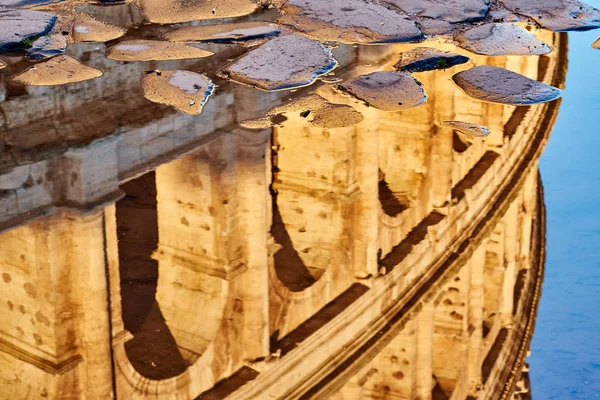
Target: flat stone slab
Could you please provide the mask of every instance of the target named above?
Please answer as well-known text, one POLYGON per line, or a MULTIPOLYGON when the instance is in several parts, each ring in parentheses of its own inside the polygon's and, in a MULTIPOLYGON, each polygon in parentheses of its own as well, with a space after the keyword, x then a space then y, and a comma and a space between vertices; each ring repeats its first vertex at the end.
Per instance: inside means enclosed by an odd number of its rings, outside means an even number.
POLYGON ((187 26, 166 33, 164 36, 168 41, 183 42, 202 42, 225 43, 262 39, 278 35, 282 31, 276 24, 258 21, 249 21, 251 22, 230 23, 214 25, 194 26, 187 26))
POLYGON ((188 114, 195 115, 201 113, 205 104, 206 104, 214 92, 215 87, 212 81, 205 75, 183 70, 172 70, 170 71, 152 71, 143 75, 141 79, 141 83, 143 95, 150 101, 171 106, 178 110, 188 114))
POLYGON ((478 26, 470 29, 456 36, 455 39, 458 42, 459 46, 476 54, 493 56, 504 55, 541 55, 550 53, 552 49, 548 45, 523 28, 509 23, 491 23, 478 26))
POLYGON ((73 24, 73 40, 76 42, 105 42, 116 39, 123 36, 125 34, 125 30, 119 27, 97 20, 86 14, 82 14, 76 18, 73 24))
POLYGON ((400 59, 394 68, 400 71, 411 72, 421 72, 439 69, 445 69, 468 62, 471 58, 451 52, 425 47, 418 47, 405 52, 400 53, 400 59))
POLYGON ((294 99, 287 103, 273 108, 266 113, 265 117, 244 121, 239 125, 249 129, 263 129, 275 126, 285 126, 285 122, 290 118, 302 118, 306 120, 308 124, 318 127, 328 129, 347 127, 360 123, 364 120, 363 115, 348 105, 331 103, 319 95, 313 94, 306 96, 294 99))
POLYGON ((406 16, 382 6, 359 0, 287 0, 282 9, 283 15, 278 22, 319 40, 349 43, 388 43, 414 41, 422 39, 423 34, 414 22, 406 16))
POLYGON ((60 55, 37 64, 29 68, 13 78, 13 81, 26 85, 39 86, 59 85, 89 80, 102 76, 103 72, 100 70, 83 64, 78 60, 72 57, 65 55, 60 55))
POLYGON ((483 137, 488 136, 490 132, 487 127, 481 125, 460 121, 443 121, 440 125, 449 127, 467 136, 472 137, 483 137))
POLYGON ((214 54, 214 53, 181 43, 176 43, 154 40, 128 40, 120 43, 108 49, 105 56, 110 59, 122 61, 142 61, 165 60, 192 59, 208 57, 214 54))
POLYGON ((555 31, 573 31, 595 29, 600 27, 600 10, 597 9, 577 0, 548 0, 544 1, 538 0, 502 0, 502 3, 510 10, 518 14, 529 17, 536 21, 539 25, 547 29, 555 31))
POLYGON ((396 7, 410 15, 435 19, 454 23, 479 21, 485 18, 490 8, 490 0, 389 0, 383 0, 383 1, 396 7))
POLYGON ((57 21, 57 17, 49 13, 25 9, 16 9, 0 6, 0 52, 18 48, 26 47, 23 42, 44 35, 51 31, 57 21))
POLYGON ((318 77, 331 71, 337 66, 337 62, 334 58, 330 49, 319 42, 300 36, 289 35, 276 38, 256 48, 224 68, 219 72, 220 76, 226 77, 238 82, 261 89, 269 91, 276 90, 291 89, 312 84, 318 77))
POLYGON ((32 47, 27 50, 26 57, 32 60, 41 60, 65 53, 67 42, 65 36, 59 34, 57 35, 51 35, 43 37, 35 41, 32 47))
POLYGON ((410 75, 398 72, 382 71, 359 76, 343 83, 337 86, 342 90, 363 101, 369 105, 383 111, 396 111, 408 109, 423 104, 426 99, 425 91, 419 82, 410 75))
POLYGON ((529 105, 552 101, 560 97, 563 92, 559 89, 511 71, 502 68, 490 66, 477 66, 466 71, 460 72, 453 76, 454 82, 468 95, 476 99, 491 102, 512 105, 529 105))
POLYGON ((260 6, 259 1, 247 0, 203 0, 199 1, 195 0, 191 1, 173 0, 138 0, 137 3, 140 7, 145 18, 150 22, 164 24, 184 22, 198 20, 216 19, 238 17, 250 14, 257 10, 260 6))

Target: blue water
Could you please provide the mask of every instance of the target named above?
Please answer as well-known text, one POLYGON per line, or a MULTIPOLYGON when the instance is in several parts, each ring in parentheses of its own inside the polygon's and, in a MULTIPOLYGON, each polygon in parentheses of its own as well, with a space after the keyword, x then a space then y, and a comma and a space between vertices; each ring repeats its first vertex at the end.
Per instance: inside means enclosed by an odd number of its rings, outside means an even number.
MULTIPOLYGON (((569 66, 565 91, 558 118, 549 143, 540 161, 547 211, 547 255, 545 280, 530 359, 533 400, 577 400, 600 399, 600 50, 591 49, 591 43, 600 36, 600 30, 569 34, 569 66)), ((600 8, 600 0, 595 0, 588 3, 600 8)))

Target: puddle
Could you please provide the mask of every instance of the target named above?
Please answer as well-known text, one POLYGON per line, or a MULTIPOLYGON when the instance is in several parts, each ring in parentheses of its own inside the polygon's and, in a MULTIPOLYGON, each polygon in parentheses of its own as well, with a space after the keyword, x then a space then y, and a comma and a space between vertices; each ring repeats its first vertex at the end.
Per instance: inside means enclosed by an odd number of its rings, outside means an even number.
POLYGON ((538 161, 560 111, 570 44, 565 34, 542 29, 582 30, 600 26, 599 11, 573 0, 536 1, 440 0, 210 0, 60 1, 10 0, 0 10, 0 353, 0 392, 19 398, 128 399, 250 399, 254 398, 351 399, 373 398, 496 399, 530 396, 527 352, 533 335, 543 279, 547 212, 538 161))

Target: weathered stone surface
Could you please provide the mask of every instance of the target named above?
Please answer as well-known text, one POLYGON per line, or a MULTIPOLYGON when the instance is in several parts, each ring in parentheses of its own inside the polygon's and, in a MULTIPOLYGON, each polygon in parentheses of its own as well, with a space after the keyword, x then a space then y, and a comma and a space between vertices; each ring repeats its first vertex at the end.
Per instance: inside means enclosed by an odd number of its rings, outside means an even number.
POLYGON ((376 108, 385 111, 396 111, 411 108, 423 104, 426 99, 425 92, 420 83, 410 75, 398 72, 385 72, 376 72, 358 77, 350 80, 339 85, 340 89, 376 108))
POLYGON ((427 47, 418 47, 402 53, 401 52, 399 62, 395 65, 395 69, 397 70, 409 72, 420 72, 438 69, 444 69, 468 62, 470 60, 469 57, 454 53, 427 47))
POLYGON ((329 48, 316 41, 300 36, 288 35, 276 38, 251 51, 230 65, 221 70, 220 74, 239 82, 265 90, 275 90, 290 89, 311 84, 321 75, 326 74, 338 65, 329 48))
POLYGON ((443 121, 440 125, 449 127, 470 137, 483 137, 488 136, 490 132, 487 127, 481 125, 460 121, 443 121))
POLYGON ((505 9, 500 9, 498 10, 490 11, 489 15, 493 22, 501 22, 505 23, 512 22, 517 22, 520 20, 519 19, 516 15, 509 11, 505 9))
POLYGON ((387 3, 397 7, 408 14, 417 16, 443 20, 450 22, 478 21, 484 19, 489 10, 490 4, 489 0, 457 0, 453 1, 439 0, 383 0, 387 3))
POLYGON ((553 0, 549 1, 529 0, 502 0, 502 3, 509 9, 514 12, 531 18, 543 27, 555 31, 571 31, 595 29, 600 27, 600 10, 597 9, 577 0, 553 0))
POLYGON ((108 49, 106 58, 123 61, 140 61, 163 60, 174 60, 180 59, 203 58, 213 55, 215 53, 184 44, 153 40, 128 40, 120 43, 108 49))
POLYGON ((138 0, 137 2, 147 20, 154 23, 161 23, 165 24, 197 20, 214 19, 237 17, 249 14, 257 10, 259 6, 258 2, 250 0, 215 0, 193 1, 169 0, 138 0))
POLYGON ((13 81, 27 85, 43 86, 48 85, 59 85, 93 79, 102 76, 103 72, 100 70, 83 64, 78 60, 72 57, 64 55, 59 55, 29 68, 13 78, 13 81))
POLYGON ((541 55, 550 53, 551 49, 547 44, 538 39, 532 34, 526 30, 516 25, 499 23, 489 23, 468 30, 456 36, 455 38, 460 46, 476 54, 495 56, 502 55, 541 55))
POLYGON ((97 20, 86 14, 81 14, 75 21, 73 25, 73 39, 77 42, 104 42, 116 39, 124 35, 125 34, 125 30, 116 26, 97 20))
POLYGON ((414 41, 420 39, 424 36, 414 22, 405 16, 380 5, 374 4, 359 0, 332 0, 328 1, 316 0, 290 0, 283 4, 284 16, 278 21, 319 40, 334 41, 349 43, 378 43, 414 41))
POLYGON ((561 90, 541 82, 536 81, 514 72, 501 68, 490 66, 478 66, 456 74, 453 77, 454 82, 468 95, 477 99, 492 102, 513 105, 528 105, 546 102, 554 100, 561 96, 561 90))
POLYGON ((201 113, 204 106, 214 92, 214 85, 210 79, 204 75, 184 70, 175 70, 171 71, 155 71, 149 72, 143 75, 141 80, 142 90, 145 97, 151 101, 172 106, 178 110, 192 115, 201 113))
POLYGON ((31 10, 9 8, 0 5, 0 52, 15 48, 24 47, 23 42, 43 35, 49 32, 57 21, 57 17, 49 13, 31 10))
POLYGON ((52 35, 43 37, 35 41, 30 49, 27 50, 26 57, 32 60, 40 60, 62 54, 65 52, 67 45, 67 41, 64 36, 59 34, 60 35, 52 35))
POLYGON ((243 121, 240 125, 246 128, 253 129, 262 129, 278 125, 282 126, 291 114, 297 113, 299 117, 305 118, 308 123, 314 126, 327 129, 345 127, 357 124, 364 120, 363 115, 348 105, 331 103, 315 93, 304 97, 297 98, 283 105, 274 107, 267 112, 265 117, 243 121))
POLYGON ((164 35, 167 40, 179 42, 208 42, 225 43, 258 39, 270 37, 277 35, 281 32, 279 28, 276 24, 258 21, 249 21, 251 22, 232 23, 211 25, 195 26, 186 26, 169 32, 164 35))

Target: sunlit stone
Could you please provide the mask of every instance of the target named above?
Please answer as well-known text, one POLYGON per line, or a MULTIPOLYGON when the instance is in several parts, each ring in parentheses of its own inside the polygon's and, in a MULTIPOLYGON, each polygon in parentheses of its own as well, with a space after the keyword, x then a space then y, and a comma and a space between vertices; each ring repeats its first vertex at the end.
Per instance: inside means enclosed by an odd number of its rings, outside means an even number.
POLYGON ((516 25, 511 24, 491 23, 472 28, 457 36, 456 39, 460 46, 476 54, 495 56, 500 55, 541 55, 551 53, 551 48, 545 43, 526 30, 516 25))
POLYGON ((250 14, 259 8, 259 3, 251 0, 210 0, 192 1, 170 0, 136 0, 147 20, 151 22, 164 24, 191 21, 196 20, 215 19, 237 17, 250 14))
POLYGON ((15 48, 21 48, 26 47, 24 41, 46 34, 52 29, 58 18, 50 13, 23 9, 13 9, 0 5, 0 52, 15 48))
POLYGON ((413 41, 421 39, 423 34, 412 20, 401 14, 380 5, 358 0, 332 0, 328 1, 316 0, 290 0, 283 5, 283 15, 279 22, 319 40, 344 42, 349 43, 377 43, 413 41))
POLYGON ((26 57, 32 60, 41 60, 61 54, 65 52, 67 45, 67 41, 65 36, 59 34, 57 35, 52 35, 43 37, 35 41, 30 49, 27 50, 26 57))
POLYGON ((555 31, 566 31, 595 29, 600 27, 600 10, 597 9, 577 0, 554 0, 550 1, 530 0, 503 0, 502 3, 509 9, 514 12, 531 18, 543 27, 555 31))
POLYGON ((59 55, 48 60, 34 65, 13 78, 13 81, 27 85, 43 86, 48 85, 58 85, 89 80, 102 76, 102 71, 98 69, 83 64, 78 60, 72 57, 65 55, 59 55))
POLYGON ((398 111, 414 107, 423 104, 426 99, 425 91, 421 85, 416 79, 406 73, 382 71, 360 76, 343 83, 339 85, 340 89, 376 108, 383 111, 398 111))
POLYGON ((265 90, 275 90, 290 89, 311 84, 321 75, 326 74, 337 66, 337 62, 334 58, 330 49, 319 42, 299 36, 289 35, 276 38, 251 51, 230 65, 221 70, 220 74, 241 83, 265 90))
POLYGON ((483 137, 488 136, 490 132, 487 127, 481 125, 460 121, 443 121, 440 125, 449 127, 470 137, 483 137))
POLYGON ((149 72, 143 75, 141 81, 143 95, 149 100, 158 103, 169 105, 180 111, 190 114, 197 114, 201 113, 204 106, 214 92, 214 85, 210 79, 204 75, 188 71, 180 70, 174 70, 170 71, 155 71, 149 72))
POLYGON ((490 0, 456 0, 452 1, 438 0, 384 0, 384 2, 399 8, 410 15, 438 19, 454 23, 468 21, 477 21, 482 19, 486 16, 490 6, 490 0))
POLYGON ((561 96, 561 90, 541 82, 536 81, 514 72, 501 68, 490 66, 478 66, 456 74, 453 77, 454 82, 468 95, 477 99, 491 102, 514 105, 527 105, 541 103, 555 100, 561 96))
POLYGON ((167 40, 179 42, 231 42, 258 39, 274 36, 280 33, 280 29, 276 24, 257 21, 246 22, 196 26, 186 26, 169 32, 164 36, 167 40))
POLYGON ((593 42, 592 47, 596 49, 600 49, 600 38, 598 39, 597 39, 593 42))
POLYGON ((265 117, 244 121, 239 125, 251 129, 262 129, 278 125, 283 125, 288 118, 293 118, 292 115, 295 114, 300 118, 304 118, 311 125, 323 128, 330 129, 350 126, 362 122, 364 118, 362 114, 351 107, 347 105, 331 103, 315 93, 304 97, 297 98, 280 106, 276 106, 268 111, 265 117))
POLYGON ((163 41, 149 40, 128 40, 120 43, 108 49, 106 56, 107 58, 122 61, 140 61, 163 60, 191 59, 196 58, 203 58, 213 55, 212 52, 204 50, 188 45, 163 41))
POLYGON ((469 57, 454 53, 433 48, 422 47, 418 47, 405 52, 400 53, 400 59, 395 66, 395 69, 408 72, 420 72, 438 69, 444 69, 468 62, 470 60, 469 57))
POLYGON ((125 30, 116 26, 108 24, 104 22, 95 19, 85 14, 81 14, 75 21, 73 25, 73 39, 77 42, 104 42, 116 39, 124 35, 125 34, 125 30))
POLYGON ((8 65, 2 61, 0 61, 0 69, 2 69, 6 67, 8 65))

